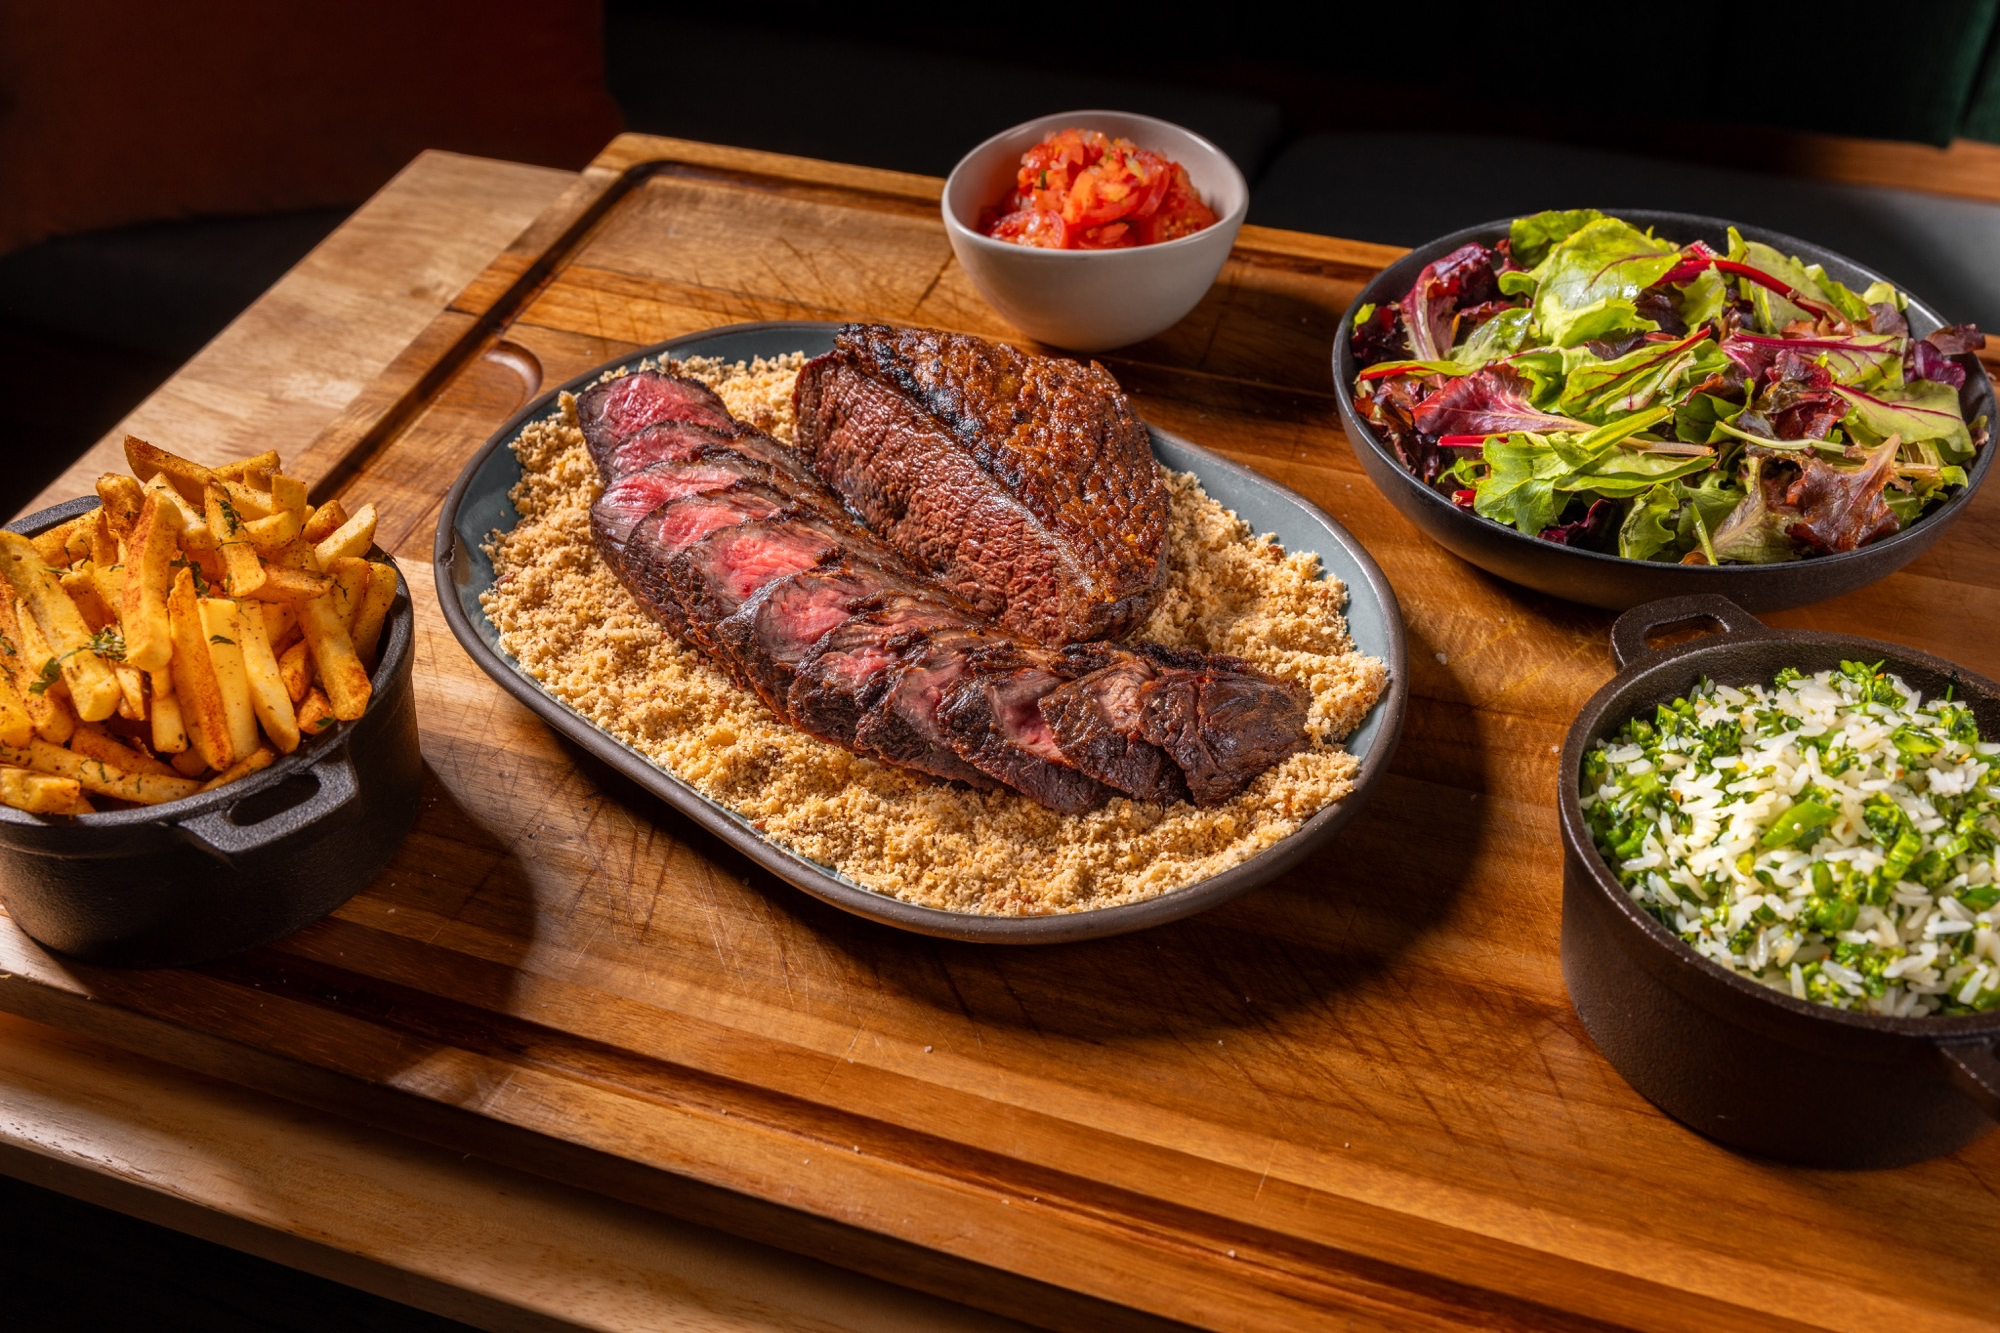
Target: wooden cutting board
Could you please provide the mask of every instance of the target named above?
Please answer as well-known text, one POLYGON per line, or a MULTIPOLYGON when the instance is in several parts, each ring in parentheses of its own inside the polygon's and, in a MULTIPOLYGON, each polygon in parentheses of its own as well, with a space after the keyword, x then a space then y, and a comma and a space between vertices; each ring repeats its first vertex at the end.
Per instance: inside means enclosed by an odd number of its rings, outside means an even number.
MULTIPOLYGON (((126 974, 60 962, 0 923, 0 1007, 302 1100, 1033 1320, 1079 1327, 1115 1327, 1113 1305, 1215 1327, 1989 1327, 2000 1304, 2000 1136, 1922 1166, 1860 1176, 1779 1168, 1722 1151, 1653 1111, 1598 1056, 1570 1009, 1558 971, 1560 849, 1553 806, 1555 750, 1580 703, 1611 674, 1604 615, 1525 593, 1478 573, 1417 535, 1365 481, 1337 427, 1327 361, 1345 304, 1395 249, 1248 227, 1210 298, 1168 335, 1105 360, 1148 417, 1305 492, 1366 543, 1398 589, 1411 639, 1411 704, 1394 773, 1330 849, 1271 887, 1197 919, 1122 939, 1040 949, 983 948, 910 936, 842 915, 763 874, 548 731, 475 669, 446 630, 426 573, 440 499, 467 457, 537 389, 654 340, 762 318, 883 319, 1010 336, 953 264, 936 211, 939 181, 627 135, 476 281, 312 447, 302 470, 381 507, 380 541, 402 560, 417 599, 419 706, 428 776, 416 831, 387 873, 332 918, 266 950, 201 969, 126 974)), ((1773 620, 1900 640, 2000 674, 2000 495, 1991 490, 1927 557, 1869 590, 1773 620)))

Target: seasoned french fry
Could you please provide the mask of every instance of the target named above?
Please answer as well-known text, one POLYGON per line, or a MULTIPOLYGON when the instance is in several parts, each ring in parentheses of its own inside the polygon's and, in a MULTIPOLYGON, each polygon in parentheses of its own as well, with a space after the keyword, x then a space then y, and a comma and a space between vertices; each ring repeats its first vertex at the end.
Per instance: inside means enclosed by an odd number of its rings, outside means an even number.
POLYGON ((300 706, 298 713, 299 729, 303 737, 314 736, 334 726, 337 721, 327 695, 316 686, 310 689, 300 706))
POLYGON ((150 717, 153 749, 158 753, 177 755, 188 750, 190 743, 186 732, 178 699, 173 691, 172 676, 170 670, 162 669, 148 673, 151 688, 150 717))
POLYGON ((371 662, 375 660, 387 614, 393 604, 398 584, 397 571, 393 565, 372 562, 368 564, 369 582, 355 610, 352 635, 356 650, 363 660, 371 662))
POLYGON ((377 519, 376 507, 371 502, 364 504, 339 528, 315 544, 315 553, 322 569, 332 572, 334 562, 343 557, 358 557, 364 555, 373 543, 377 519))
MULTIPOLYGON (((332 579, 323 573, 276 563, 266 565, 265 580, 252 595, 259 600, 269 602, 293 602, 326 594, 332 589, 332 579)), ((297 549, 309 552, 310 548, 294 543, 287 550, 297 549)), ((282 552, 275 560, 285 558, 282 552)))
POLYGON ((238 780, 269 766, 278 757, 269 746, 261 746, 228 769, 203 783, 199 789, 205 792, 238 780))
POLYGON ((34 723, 9 673, 0 672, 0 744, 23 746, 35 735, 34 723))
POLYGON ((95 813, 95 808, 79 789, 77 797, 66 805, 48 813, 72 815, 95 813))
POLYGON ((198 783, 180 776, 166 777, 150 773, 134 773, 121 770, 100 759, 83 755, 38 739, 23 747, 0 747, 0 763, 12 764, 75 781, 85 790, 142 804, 154 804, 194 794, 200 788, 198 783))
POLYGON ((128 745, 97 723, 79 723, 67 747, 79 755, 100 760, 114 768, 131 773, 150 773, 163 776, 176 776, 170 767, 154 757, 128 745))
POLYGON ((0 670, 4 670, 30 717, 37 735, 57 745, 67 740, 75 726, 75 719, 60 691, 44 687, 38 690, 39 674, 33 664, 46 661, 51 654, 31 618, 20 616, 13 594, 0 582, 0 670))
POLYGON ((100 477, 96 484, 96 491, 100 499, 100 513, 104 515, 114 537, 124 541, 138 519, 143 500, 143 487, 135 478, 121 474, 107 473, 100 477))
POLYGON ((236 758, 247 754, 257 746, 257 722, 242 650, 243 633, 241 617, 234 602, 221 598, 205 598, 199 603, 207 650, 221 694, 232 748, 236 758))
POLYGON ((170 761, 176 771, 187 777, 196 778, 210 771, 210 767, 201 756, 200 751, 190 746, 190 748, 172 755, 170 761))
POLYGON ((249 596, 265 579, 264 566, 255 549, 242 534, 244 523, 230 496, 219 483, 212 483, 205 490, 205 518, 211 532, 216 536, 219 551, 225 565, 227 588, 232 597, 249 596))
POLYGON ((337 556, 325 565, 326 572, 334 579, 334 607, 348 626, 351 639, 353 621, 370 581, 367 561, 356 556, 337 556))
POLYGON ((127 663, 152 673, 165 667, 173 648, 166 604, 177 553, 176 539, 184 521, 179 508, 156 493, 144 497, 128 543, 125 592, 120 604, 127 663))
POLYGON ((120 684, 121 700, 118 711, 119 716, 135 722, 146 722, 148 715, 144 682, 146 674, 124 662, 112 662, 111 667, 120 684))
POLYGON ((297 603, 301 629, 313 661, 317 679, 329 698, 334 714, 342 720, 354 720, 365 712, 371 689, 367 670, 355 653, 345 617, 339 612, 334 593, 297 603))
POLYGON ((275 556, 300 537, 303 525, 298 513, 288 510, 281 510, 264 517, 251 520, 241 525, 240 534, 258 553, 267 557, 275 556))
POLYGON ((162 475, 192 507, 203 504, 205 486, 215 477, 210 469, 132 436, 127 435, 124 446, 125 454, 134 474, 143 482, 162 475))
POLYGON ((116 678, 92 647, 92 632, 74 603, 43 563, 32 541, 11 533, 0 532, 0 573, 12 587, 22 608, 32 617, 46 639, 79 716, 91 722, 107 718, 117 710, 120 694, 116 678))
POLYGON ((25 540, 31 542, 41 564, 46 567, 63 567, 90 554, 90 530, 95 521, 94 512, 87 512, 25 540))
MULTIPOLYGON (((287 641, 297 628, 296 611, 290 604, 279 602, 257 602, 256 609, 260 612, 267 639, 274 651, 280 651, 280 645, 288 646, 287 641)), ((245 607, 243 614, 250 615, 250 608, 245 607)))
POLYGON ((124 574, 121 534, 114 530, 106 508, 101 504, 96 513, 97 521, 93 530, 91 555, 88 567, 95 591, 108 607, 116 608, 121 605, 124 574))
POLYGON ((69 813, 82 798, 81 786, 77 781, 32 771, 21 767, 0 767, 0 803, 29 813, 42 814, 69 813))
POLYGON ((302 638, 281 653, 279 660, 280 672, 290 699, 296 706, 304 700, 312 686, 312 666, 307 643, 302 638))
POLYGON ((275 472, 271 475, 270 482, 274 512, 293 512, 303 524, 309 510, 306 485, 298 480, 275 472))
POLYGON ((263 609, 255 602, 238 603, 241 655, 248 682, 251 706, 265 734, 281 753, 289 753, 297 747, 299 738, 294 707, 266 632, 263 609))
POLYGON ((249 484, 256 484, 256 478, 261 474, 265 476, 276 472, 280 465, 280 459, 276 450, 267 450, 259 454, 219 465, 211 470, 216 476, 249 484))
POLYGON ((271 497, 268 491, 259 490, 241 483, 218 478, 209 485, 221 489, 237 510, 241 519, 246 522, 256 519, 268 517, 274 512, 271 497))
POLYGON ((116 624, 116 617, 110 605, 99 596, 93 561, 85 560, 57 578, 57 583, 70 598, 83 618, 86 625, 93 635, 106 626, 116 624))
POLYGON ((168 603, 174 650, 168 666, 172 674, 174 690, 191 745, 210 768, 226 769, 237 757, 230 720, 203 624, 201 600, 195 592, 191 569, 182 569, 175 577, 168 603))
POLYGON ((303 531, 304 541, 314 545, 331 535, 348 521, 348 516, 338 499, 329 499, 310 512, 306 519, 303 531))
POLYGON ((190 504, 164 477, 156 477, 146 483, 143 491, 159 496, 176 507, 180 512, 183 520, 178 536, 182 549, 190 551, 197 550, 214 551, 215 537, 208 527, 203 511, 199 506, 190 504))

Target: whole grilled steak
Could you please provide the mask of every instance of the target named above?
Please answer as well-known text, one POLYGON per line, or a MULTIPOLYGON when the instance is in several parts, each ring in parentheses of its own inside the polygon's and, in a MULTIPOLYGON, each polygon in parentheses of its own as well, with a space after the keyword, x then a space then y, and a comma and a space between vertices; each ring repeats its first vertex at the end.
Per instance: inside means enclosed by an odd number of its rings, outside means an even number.
POLYGON ((936 331, 849 324, 838 332, 834 351, 806 365, 795 389, 797 439, 818 472, 880 536, 966 601, 1017 633, 1047 645, 1120 636, 1144 618, 1164 584, 1168 506, 1145 428, 1111 377, 1101 367, 1029 354, 978 338, 936 331))

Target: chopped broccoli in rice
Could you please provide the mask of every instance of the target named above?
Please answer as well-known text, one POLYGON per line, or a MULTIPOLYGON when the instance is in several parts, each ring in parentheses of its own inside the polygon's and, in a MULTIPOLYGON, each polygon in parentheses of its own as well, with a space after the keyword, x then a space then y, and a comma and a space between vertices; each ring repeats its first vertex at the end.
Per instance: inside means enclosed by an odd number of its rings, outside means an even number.
POLYGON ((1983 740, 1971 708, 1946 696, 1928 700, 1878 664, 1847 662, 1812 676, 1787 668, 1770 685, 1739 688, 1704 682, 1690 695, 1628 722, 1616 737, 1587 754, 1581 778, 1582 806, 1599 848, 1635 901, 1700 953, 1777 989, 1823 1004, 1896 1016, 1964 1014, 2000 1008, 2000 889, 1995 849, 2000 840, 2000 744, 1983 740))

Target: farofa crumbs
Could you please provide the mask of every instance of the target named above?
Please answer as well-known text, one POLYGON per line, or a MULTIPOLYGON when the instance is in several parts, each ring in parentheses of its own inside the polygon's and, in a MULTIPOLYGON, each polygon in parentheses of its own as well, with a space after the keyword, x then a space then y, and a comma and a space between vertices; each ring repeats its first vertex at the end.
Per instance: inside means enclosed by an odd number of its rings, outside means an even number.
MULTIPOLYGON (((506 651, 557 700, 663 769, 748 821, 772 841, 871 890, 917 904, 978 914, 1033 915, 1088 910, 1143 900, 1202 880, 1249 859, 1295 831, 1315 812, 1351 793, 1358 762, 1338 744, 1363 720, 1387 682, 1382 662, 1354 651, 1341 612, 1346 589, 1321 573, 1316 555, 1286 552, 1207 496, 1193 474, 1163 474, 1172 507, 1167 588, 1137 636, 1172 646, 1233 654, 1310 689, 1309 746, 1263 774, 1234 800, 1205 810, 1182 804, 1166 808, 1121 797, 1087 816, 1060 816, 1015 793, 957 788, 824 743, 788 725, 652 621, 596 556, 588 513, 602 487, 566 397, 560 417, 528 425, 514 447, 524 474, 511 495, 521 521, 489 541, 496 583, 481 599, 506 651)), ((803 355, 747 363, 694 359, 670 367, 711 384, 736 416, 792 442, 791 389, 803 355)))

